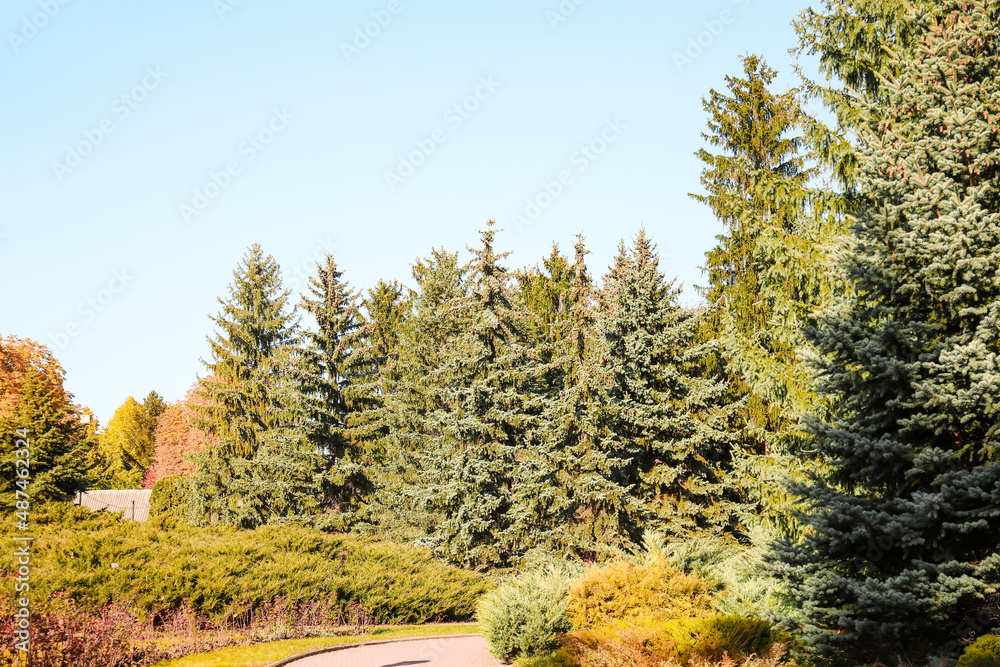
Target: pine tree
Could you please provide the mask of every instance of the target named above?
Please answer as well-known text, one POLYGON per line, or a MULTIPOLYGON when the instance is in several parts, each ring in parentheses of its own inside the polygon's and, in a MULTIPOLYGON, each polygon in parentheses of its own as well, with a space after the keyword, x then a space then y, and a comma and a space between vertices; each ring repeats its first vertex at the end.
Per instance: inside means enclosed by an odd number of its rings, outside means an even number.
POLYGON ((214 338, 209 338, 212 354, 211 361, 202 361, 214 379, 202 381, 208 405, 198 407, 203 416, 198 426, 219 440, 229 454, 252 459, 262 434, 267 431, 276 416, 272 390, 279 372, 275 362, 276 351, 293 341, 295 324, 287 310, 288 294, 282 287, 279 266, 271 256, 264 256, 261 246, 256 243, 251 246, 234 273, 234 282, 229 288, 229 299, 218 299, 223 308, 212 320, 220 329, 214 338))
POLYGON ((32 503, 50 500, 66 500, 74 492, 86 488, 85 454, 91 445, 87 438, 86 427, 79 422, 79 411, 69 403, 70 398, 61 387, 52 386, 50 379, 37 370, 32 369, 25 372, 20 381, 17 401, 0 418, 0 505, 7 513, 15 510, 15 490, 26 491, 32 503), (29 461, 26 489, 15 485, 19 479, 17 460, 25 458, 29 461))
POLYGON ((776 527, 790 528, 787 518, 788 498, 782 490, 783 477, 798 468, 798 457, 791 452, 805 437, 798 424, 805 413, 817 409, 821 399, 814 389, 812 373, 801 360, 806 343, 801 329, 813 323, 812 313, 831 300, 836 286, 831 278, 831 253, 841 245, 846 230, 838 212, 838 197, 809 186, 818 173, 807 165, 802 139, 794 134, 802 117, 793 91, 775 95, 768 88, 777 73, 756 55, 742 57, 745 78, 726 76, 729 95, 712 90, 703 103, 709 118, 705 140, 722 152, 697 151, 706 166, 700 179, 708 194, 691 196, 709 206, 726 228, 717 245, 705 255, 708 286, 700 290, 712 307, 706 321, 706 338, 718 338, 721 355, 717 370, 734 391, 729 400, 740 403, 742 484, 763 507, 763 518, 776 527))
POLYGON ((811 335, 822 354, 820 370, 824 390, 837 399, 832 419, 810 421, 817 449, 826 464, 810 483, 794 487, 806 504, 808 529, 799 541, 782 543, 777 552, 781 573, 790 584, 801 614, 792 620, 818 652, 845 664, 861 656, 867 662, 903 657, 913 662, 958 640, 967 617, 997 619, 994 599, 1000 579, 998 492, 1000 488, 1000 273, 1000 140, 995 100, 1000 99, 1000 6, 990 1, 945 1, 928 12, 910 8, 905 19, 917 26, 912 52, 888 50, 879 102, 861 102, 859 108, 868 117, 859 138, 857 181, 865 202, 855 215, 856 242, 844 266, 856 289, 844 305, 829 310, 811 335))
POLYGON ((426 434, 430 441, 424 455, 424 467, 432 482, 426 499, 444 515, 435 534, 437 553, 454 562, 472 566, 500 566, 510 564, 538 542, 540 525, 530 504, 547 490, 538 476, 518 469, 538 454, 538 418, 545 403, 540 388, 538 360, 528 343, 522 315, 511 305, 510 273, 501 263, 506 255, 494 252, 495 223, 491 220, 481 234, 482 247, 469 250, 474 254, 467 267, 470 285, 468 296, 455 305, 467 314, 469 326, 444 347, 441 366, 432 373, 432 384, 439 388, 436 408, 427 415, 426 434), (441 375, 446 381, 435 381, 434 376, 441 375))
POLYGON ((681 537, 697 530, 730 531, 739 521, 741 508, 727 482, 733 447, 729 410, 718 405, 726 386, 701 376, 698 365, 700 351, 695 342, 696 318, 677 304, 679 288, 663 278, 654 244, 642 229, 629 250, 622 244, 600 292, 596 330, 606 389, 607 431, 600 449, 609 459, 617 459, 611 481, 620 488, 628 488, 635 502, 622 508, 631 523, 627 533, 637 540, 648 527, 681 537))

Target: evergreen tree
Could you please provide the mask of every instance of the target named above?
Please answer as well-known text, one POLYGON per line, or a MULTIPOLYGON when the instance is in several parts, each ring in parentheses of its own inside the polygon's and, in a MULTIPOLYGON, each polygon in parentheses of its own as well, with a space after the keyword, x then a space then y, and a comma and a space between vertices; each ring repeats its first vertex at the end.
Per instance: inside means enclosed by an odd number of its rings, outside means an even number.
POLYGON ((17 400, 0 418, 0 505, 7 513, 15 510, 15 490, 26 491, 33 503, 49 500, 66 500, 74 492, 86 488, 85 455, 89 445, 86 428, 79 422, 79 413, 69 402, 69 396, 59 387, 52 386, 50 379, 37 370, 28 369, 21 378, 17 400), (26 489, 17 483, 19 479, 17 460, 28 458, 29 463, 26 489))
POLYGON ((402 285, 395 281, 390 283, 380 280, 374 288, 368 290, 368 297, 362 302, 364 312, 350 364, 352 383, 348 388, 348 398, 354 407, 349 417, 349 437, 358 444, 369 464, 382 457, 384 440, 388 435, 387 425, 381 417, 387 395, 392 392, 399 373, 399 346, 409 305, 402 285))
POLYGON ((219 439, 219 443, 229 454, 252 458, 256 451, 262 434, 268 430, 276 416, 273 389, 279 370, 275 362, 275 354, 282 346, 293 342, 295 324, 287 310, 288 292, 282 288, 279 266, 271 256, 265 256, 260 245, 256 243, 251 246, 234 273, 234 282, 229 288, 229 299, 218 299, 223 308, 212 320, 220 329, 214 338, 209 338, 212 354, 211 361, 202 361, 213 378, 202 380, 208 404, 198 407, 203 417, 197 425, 211 435, 219 439))
POLYGON ((300 306, 311 314, 316 324, 315 331, 307 330, 299 347, 289 354, 282 403, 291 417, 277 441, 280 450, 289 453, 301 450, 305 441, 311 443, 312 450, 323 455, 326 461, 313 471, 324 476, 330 484, 326 489, 315 489, 313 493, 333 504, 341 512, 352 506, 369 486, 361 467, 359 447, 348 435, 348 418, 354 409, 349 398, 354 351, 357 346, 362 319, 357 305, 358 295, 348 286, 332 255, 327 255, 323 264, 317 264, 317 275, 308 280, 308 294, 302 297, 300 306))
MULTIPOLYGON (((345 523, 340 513, 344 480, 343 468, 338 469, 339 460, 317 444, 325 434, 322 423, 310 422, 307 416, 315 406, 299 373, 289 372, 280 376, 272 387, 272 400, 281 407, 268 430, 261 434, 253 457, 233 456, 223 448, 210 444, 192 457, 197 463, 195 476, 186 482, 193 492, 188 495, 187 520, 196 525, 213 522, 245 528, 253 528, 267 524, 304 523, 323 528, 344 529, 345 523)), ((298 356, 304 352, 299 348, 286 348, 277 353, 276 363, 283 368, 298 369, 309 366, 298 356)))
POLYGON ((615 461, 610 481, 620 488, 629 489, 633 500, 619 510, 627 517, 629 535, 637 541, 646 528, 655 528, 672 535, 685 535, 697 530, 728 531, 737 525, 742 508, 727 481, 732 458, 731 411, 718 405, 726 386, 702 375, 699 365, 700 351, 694 338, 698 319, 677 304, 678 288, 661 274, 655 246, 642 229, 630 250, 622 244, 600 292, 596 330, 606 390, 607 430, 601 446, 602 454, 615 461))
POLYGON ((822 164, 829 169, 845 192, 849 204, 858 193, 854 175, 858 162, 855 144, 847 138, 866 123, 865 115, 882 113, 879 108, 869 106, 869 112, 862 112, 858 104, 863 100, 878 105, 885 101, 881 89, 884 78, 897 76, 898 65, 913 48, 917 25, 912 18, 934 8, 931 0, 825 0, 819 12, 809 6, 792 22, 800 41, 793 53, 817 57, 825 82, 815 82, 802 74, 802 92, 806 100, 819 100, 834 116, 837 125, 832 128, 815 115, 804 115, 805 138, 822 164))
POLYGON ((201 380, 202 401, 191 406, 202 416, 195 420, 195 427, 205 431, 210 440, 203 451, 195 455, 196 472, 186 483, 188 499, 188 520, 196 525, 216 520, 229 525, 250 526, 266 520, 266 509, 273 500, 267 488, 281 479, 273 477, 277 468, 256 460, 258 454, 270 461, 276 451, 271 442, 287 442, 280 433, 270 433, 275 427, 285 428, 306 409, 297 400, 302 394, 293 395, 287 370, 291 360, 302 356, 296 352, 297 332, 292 317, 287 311, 288 292, 282 288, 279 268, 272 256, 265 257, 259 244, 253 244, 236 270, 228 301, 219 300, 223 311, 212 319, 221 330, 211 342, 212 362, 203 362, 212 375, 201 380))
POLYGON ((155 429, 155 422, 169 407, 162 397, 155 391, 150 391, 144 399, 142 405, 144 411, 154 422, 153 428, 155 429))
POLYGON ((535 487, 546 488, 536 501, 536 514, 544 518, 549 533, 547 542, 539 545, 562 552, 573 551, 585 556, 602 546, 630 547, 636 539, 636 506, 629 487, 623 484, 622 468, 628 461, 604 450, 607 427, 603 378, 594 340, 595 312, 595 290, 586 262, 587 251, 580 235, 576 243, 573 263, 562 275, 571 276, 571 281, 560 292, 557 316, 552 323, 551 363, 546 367, 551 389, 541 428, 541 440, 546 446, 546 457, 539 457, 534 472, 543 479, 535 487))
POLYGON ((466 295, 468 288, 464 271, 458 264, 457 254, 434 248, 430 257, 418 260, 411 268, 416 287, 407 300, 408 308, 400 330, 398 344, 385 363, 389 371, 379 393, 380 400, 368 403, 367 408, 355 414, 359 432, 370 438, 371 448, 380 454, 369 472, 377 488, 366 509, 370 527, 398 538, 425 544, 440 520, 440 514, 422 501, 428 485, 434 481, 422 467, 421 458, 430 443, 428 436, 428 415, 441 406, 442 390, 448 381, 442 369, 446 351, 458 335, 467 328, 468 314, 459 307, 466 295))
POLYGON ((787 529, 788 498, 782 491, 784 475, 797 469, 798 459, 789 450, 804 437, 798 424, 805 413, 818 408, 820 398, 813 386, 813 376, 800 357, 806 345, 801 329, 813 323, 812 313, 830 301, 834 293, 830 253, 839 247, 846 232, 838 212, 838 198, 809 187, 817 169, 806 167, 801 138, 793 134, 802 118, 793 91, 778 95, 767 90, 777 73, 760 58, 752 54, 742 58, 745 78, 726 76, 729 95, 712 90, 703 104, 709 115, 707 142, 722 152, 697 151, 706 166, 700 179, 708 194, 691 196, 708 205, 726 228, 717 246, 707 253, 705 269, 710 284, 701 290, 712 307, 706 321, 706 337, 718 339, 722 357, 717 369, 733 390, 732 402, 740 401, 742 486, 764 507, 764 518, 787 529))
MULTIPOLYGON (((867 119, 859 138, 857 180, 867 203, 855 214, 856 241, 844 264, 855 288, 852 298, 827 312, 811 335, 820 351, 822 388, 837 400, 832 419, 810 421, 817 449, 826 464, 810 482, 793 487, 805 502, 807 530, 798 541, 781 543, 776 556, 801 613, 793 620, 818 652, 845 664, 852 660, 918 659, 958 638, 964 620, 984 610, 1000 583, 998 492, 1000 488, 1000 273, 1000 137, 997 132, 996 100, 1000 98, 1000 6, 990 1, 946 1, 927 12, 910 7, 905 18, 918 27, 912 52, 888 50, 879 100, 859 103, 867 119)), ((995 604, 982 618, 996 619, 995 604)))
POLYGON ((443 516, 435 534, 436 550, 447 559, 470 566, 507 566, 543 538, 536 531, 543 528, 529 504, 547 491, 538 475, 522 474, 521 462, 539 456, 538 419, 545 402, 540 390, 538 361, 528 343, 522 316, 511 304, 510 274, 501 263, 505 256, 494 251, 495 223, 491 220, 481 234, 482 248, 470 249, 473 256, 466 268, 470 276, 469 295, 456 304, 465 314, 470 324, 445 346, 441 365, 430 374, 440 400, 427 416, 425 434, 430 441, 425 451, 424 468, 431 481, 427 496, 431 506, 440 510, 443 516))
POLYGON ((571 305, 568 299, 570 286, 574 279, 573 266, 567 258, 560 252, 557 244, 553 244, 550 255, 543 259, 543 266, 515 272, 518 289, 517 299, 520 306, 530 317, 526 321, 528 332, 547 360, 552 357, 553 352, 550 348, 557 343, 561 330, 556 321, 564 316, 571 305))
POLYGON ((345 426, 350 407, 347 400, 348 370, 354 339, 360 327, 360 314, 356 305, 358 296, 347 284, 332 255, 327 255, 322 265, 317 264, 317 275, 311 278, 307 284, 308 294, 302 296, 300 306, 314 317, 316 324, 316 331, 306 331, 292 371, 300 387, 302 416, 311 430, 310 436, 320 451, 337 460, 351 454, 349 442, 344 433, 345 426))

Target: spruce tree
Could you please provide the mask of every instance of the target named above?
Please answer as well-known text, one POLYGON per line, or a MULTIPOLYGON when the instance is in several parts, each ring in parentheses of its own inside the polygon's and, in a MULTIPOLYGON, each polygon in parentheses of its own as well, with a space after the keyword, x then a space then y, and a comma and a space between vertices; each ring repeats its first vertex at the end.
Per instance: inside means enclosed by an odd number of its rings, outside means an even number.
POLYGON ((516 295, 521 308, 530 316, 526 323, 530 335, 542 352, 546 360, 550 359, 553 353, 551 346, 557 344, 561 329, 557 324, 557 320, 565 315, 572 302, 568 299, 570 286, 574 279, 573 266, 567 258, 561 253, 557 244, 554 244, 548 257, 544 258, 542 267, 535 266, 529 269, 515 272, 518 289, 516 295))
POLYGON ((792 620, 820 654, 844 663, 902 658, 914 661, 956 645, 968 617, 996 621, 996 606, 986 607, 1000 583, 998 544, 1000 488, 1000 273, 1000 142, 996 102, 1000 97, 1000 6, 990 1, 944 1, 928 12, 910 8, 904 18, 917 27, 912 52, 888 50, 878 102, 860 101, 858 109, 866 120, 859 135, 857 184, 864 197, 855 215, 856 241, 843 266, 856 289, 843 305, 829 309, 811 335, 820 351, 822 389, 837 401, 832 419, 809 422, 825 466, 809 482, 793 488, 807 506, 804 537, 778 547, 779 571, 789 583, 800 613, 792 620))
MULTIPOLYGON (((299 359, 294 349, 297 338, 296 325, 287 309, 288 293, 282 288, 280 270, 273 257, 264 255, 259 244, 253 244, 235 271, 228 301, 219 300, 223 307, 218 316, 211 318, 221 330, 211 339, 212 362, 204 362, 211 375, 200 381, 204 403, 192 406, 200 416, 194 423, 212 438, 203 451, 194 456, 197 472, 186 482, 188 501, 188 521, 197 524, 216 521, 231 525, 250 526, 266 520, 270 497, 267 486, 282 479, 273 477, 275 468, 256 462, 259 453, 264 458, 273 456, 274 448, 264 446, 284 434, 269 432, 279 427, 285 428, 306 410, 296 400, 302 393, 290 397, 288 370, 292 359, 299 359)), ((303 435, 296 432, 293 440, 303 435)))
POLYGON ((717 245, 705 255, 708 286, 701 290, 711 307, 705 322, 705 337, 718 340, 721 356, 716 369, 733 390, 729 400, 740 403, 742 484, 763 508, 763 517, 773 526, 788 529, 788 497, 782 492, 784 476, 798 468, 798 457, 790 452, 805 439, 798 422, 806 413, 817 408, 821 399, 814 389, 812 373, 801 360, 806 343, 801 329, 813 323, 812 313, 831 300, 836 286, 831 277, 831 253, 841 245, 846 232, 836 196, 810 187, 818 171, 807 166, 802 138, 795 134, 802 118, 793 90, 777 95, 768 89, 777 73, 755 54, 742 57, 745 78, 726 76, 728 95, 713 89, 703 103, 708 116, 709 133, 701 135, 718 153, 703 149, 697 152, 705 167, 700 178, 708 194, 691 196, 709 206, 725 227, 717 245))
POLYGON ((407 305, 396 348, 384 362, 388 371, 377 401, 372 401, 355 415, 357 430, 379 457, 368 471, 376 487, 366 509, 369 529, 392 535, 396 538, 426 545, 440 518, 439 513, 423 501, 428 485, 434 481, 422 467, 421 458, 431 443, 428 434, 428 415, 440 407, 447 379, 442 369, 446 351, 458 335, 467 328, 468 314, 459 307, 468 290, 464 269, 459 266, 457 253, 434 248, 430 257, 418 260, 411 269, 416 286, 406 301, 407 305))
POLYGON ((279 371, 275 361, 277 351, 294 340, 295 324, 287 309, 288 293, 282 286, 279 266, 272 256, 265 256, 260 245, 255 243, 250 248, 235 271, 227 300, 218 299, 223 308, 212 320, 219 329, 214 338, 208 338, 212 353, 211 360, 203 362, 212 378, 202 380, 208 404, 197 407, 202 416, 198 426, 219 440, 220 444, 230 455, 253 458, 263 433, 269 429, 275 416, 273 390, 279 371))
POLYGON ((425 471, 432 481, 427 494, 428 503, 443 514, 434 536, 437 553, 454 562, 470 566, 503 566, 513 563, 539 540, 538 530, 546 528, 531 505, 546 492, 545 475, 523 474, 521 468, 540 456, 543 468, 548 462, 539 450, 538 420, 545 403, 540 389, 538 360, 527 340, 523 316, 511 305, 511 275, 501 263, 506 255, 494 252, 495 223, 491 220, 481 234, 481 247, 469 250, 474 254, 466 268, 470 277, 468 295, 455 305, 463 311, 470 324, 445 346, 441 365, 432 374, 431 382, 441 397, 426 419, 428 443, 423 459, 425 471), (434 379, 439 374, 445 382, 434 379))
POLYGON ((151 390, 144 399, 142 403, 143 409, 150 418, 154 421, 153 428, 155 431, 155 421, 170 407, 155 390, 151 390))
POLYGON ((932 0, 824 0, 820 9, 806 8, 792 23, 800 41, 793 53, 818 58, 820 70, 826 81, 812 80, 799 71, 802 80, 801 91, 806 101, 818 101, 834 115, 835 126, 831 128, 818 114, 806 114, 803 118, 805 139, 822 165, 831 171, 849 203, 858 192, 855 179, 858 160, 855 143, 849 138, 866 122, 865 115, 882 113, 877 107, 864 114, 857 105, 862 99, 875 104, 885 101, 881 89, 884 79, 897 75, 898 65, 912 49, 918 24, 912 18, 934 8, 932 0))
POLYGON ((695 333, 698 322, 692 311, 683 309, 676 303, 680 289, 660 273, 658 256, 652 240, 641 229, 630 250, 623 242, 600 291, 596 331, 606 392, 607 430, 602 446, 603 455, 616 460, 612 482, 631 491, 632 503, 621 508, 631 523, 627 531, 636 540, 650 527, 672 535, 683 536, 699 530, 722 531, 734 529, 740 518, 741 507, 727 481, 732 458, 731 411, 718 404, 726 386, 701 375, 695 333))
POLYGON ((361 451, 348 432, 348 418, 357 407, 351 404, 349 397, 352 381, 352 364, 361 326, 361 315, 357 306, 358 294, 349 287, 332 256, 328 254, 322 264, 317 264, 317 274, 308 281, 308 293, 302 296, 300 305, 315 320, 315 330, 306 330, 297 348, 286 356, 283 400, 279 400, 289 417, 277 442, 285 452, 292 452, 301 438, 312 444, 312 450, 325 457, 325 463, 316 469, 317 474, 321 471, 333 482, 333 487, 315 492, 327 497, 341 513, 352 507, 369 486, 361 466, 361 451))
POLYGON ((79 413, 69 402, 69 396, 62 390, 61 382, 57 388, 38 370, 30 369, 23 375, 16 400, 0 419, 0 507, 9 513, 15 510, 15 490, 25 491, 33 502, 43 502, 49 500, 67 500, 71 494, 86 487, 85 457, 90 444, 86 428, 79 422, 79 413), (17 460, 26 458, 29 462, 26 488, 16 484, 19 479, 17 460))
POLYGON ((349 437, 356 442, 370 465, 384 454, 384 440, 388 434, 388 428, 382 416, 387 396, 392 393, 399 374, 400 343, 409 306, 403 286, 394 280, 391 284, 380 279, 375 287, 368 290, 368 295, 364 300, 360 326, 350 362, 351 385, 347 389, 348 399, 354 407, 349 416, 349 437))
POLYGON ((548 541, 541 545, 560 552, 574 552, 586 556, 605 546, 627 548, 637 541, 638 506, 623 478, 621 469, 628 461, 605 449, 607 428, 604 383, 595 343, 595 289, 586 262, 587 251, 580 235, 575 245, 574 261, 563 274, 572 280, 559 290, 559 303, 551 325, 553 342, 549 347, 550 362, 545 369, 550 388, 541 427, 541 438, 545 454, 534 469, 547 488, 538 501, 549 532, 548 541))
POLYGON ((307 285, 308 293, 302 296, 300 306, 315 319, 316 330, 306 330, 294 365, 291 370, 300 387, 304 420, 313 432, 309 435, 320 451, 334 459, 339 459, 352 454, 349 442, 344 432, 350 408, 347 401, 348 369, 355 337, 360 327, 360 316, 357 305, 358 295, 347 284, 332 255, 327 255, 323 264, 317 264, 317 274, 310 279, 307 285))

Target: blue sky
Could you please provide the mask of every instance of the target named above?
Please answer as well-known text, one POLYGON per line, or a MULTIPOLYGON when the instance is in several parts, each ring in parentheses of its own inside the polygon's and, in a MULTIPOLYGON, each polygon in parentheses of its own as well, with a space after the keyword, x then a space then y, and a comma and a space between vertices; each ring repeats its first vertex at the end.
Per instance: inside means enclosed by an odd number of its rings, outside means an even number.
POLYGON ((511 266, 534 264, 558 241, 567 251, 580 230, 587 236, 594 273, 602 276, 620 240, 645 225, 659 244, 665 272, 686 284, 685 299, 694 303, 703 255, 721 229, 709 211, 686 195, 700 190, 697 151, 706 121, 700 99, 740 70, 739 54, 758 52, 781 73, 779 89, 794 84, 788 49, 796 43, 790 22, 805 5, 787 0, 708 0, 698 3, 627 0, 512 0, 502 3, 413 0, 383 0, 325 3, 309 0, 180 0, 170 3, 64 0, 8 0, 0 13, 3 158, 0 164, 0 331, 49 344, 67 371, 67 387, 105 423, 126 397, 156 390, 173 402, 200 374, 217 302, 248 245, 258 240, 282 265, 289 286, 298 291, 316 259, 331 251, 354 286, 367 289, 380 277, 410 282, 410 263, 436 246, 462 250, 490 217, 500 222, 499 246, 512 251, 511 266))

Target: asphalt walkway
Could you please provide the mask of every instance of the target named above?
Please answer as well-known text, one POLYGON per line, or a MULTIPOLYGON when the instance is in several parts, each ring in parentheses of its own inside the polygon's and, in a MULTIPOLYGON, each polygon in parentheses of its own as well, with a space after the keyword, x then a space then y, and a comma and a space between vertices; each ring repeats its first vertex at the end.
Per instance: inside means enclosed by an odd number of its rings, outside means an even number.
POLYGON ((485 640, 481 636, 435 638, 362 646, 311 656, 289 663, 289 667, 402 667, 407 666, 430 667, 498 667, 503 664, 489 653, 485 640))

